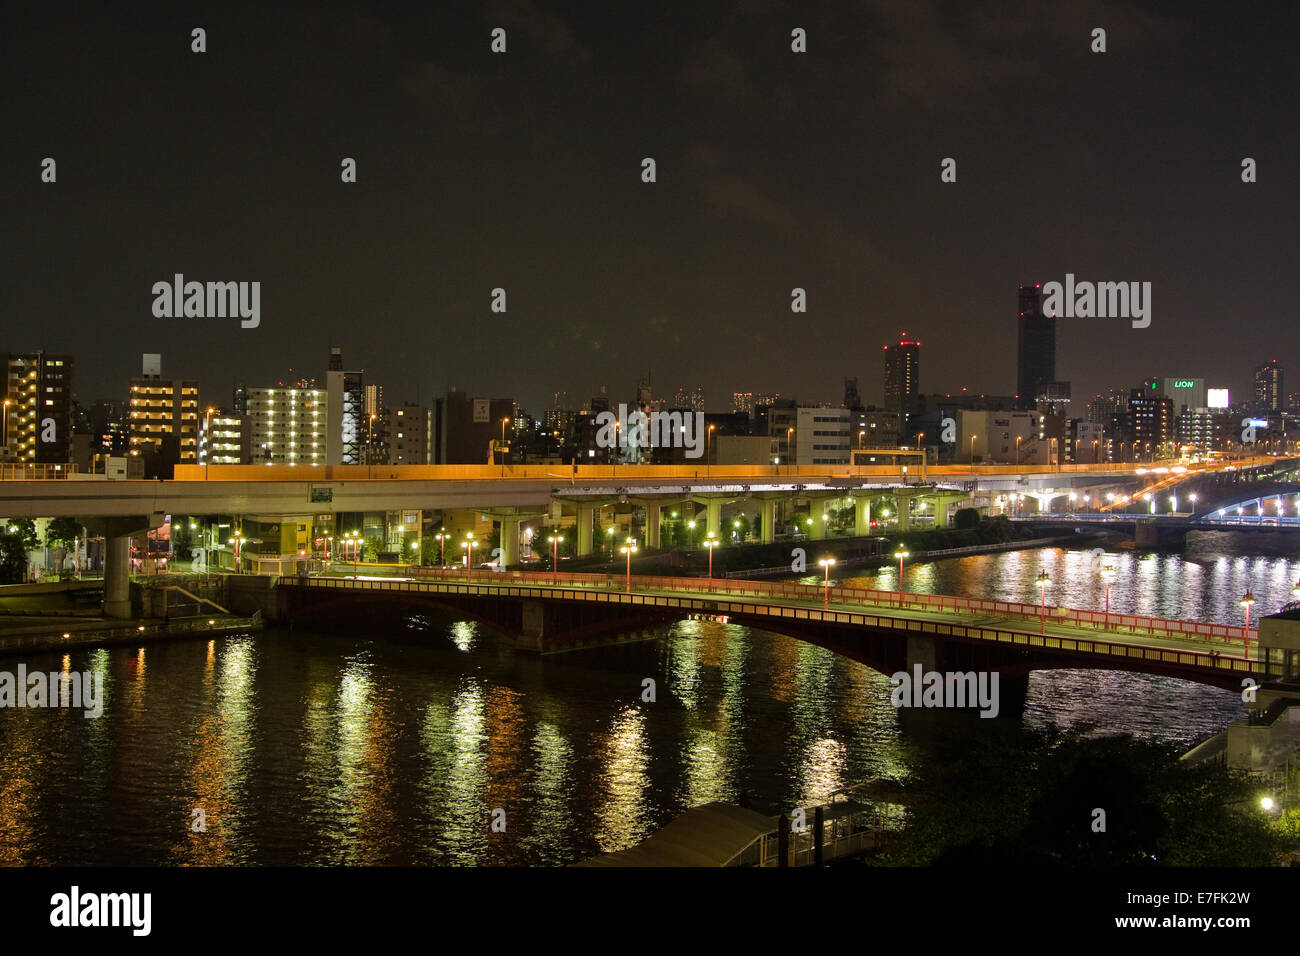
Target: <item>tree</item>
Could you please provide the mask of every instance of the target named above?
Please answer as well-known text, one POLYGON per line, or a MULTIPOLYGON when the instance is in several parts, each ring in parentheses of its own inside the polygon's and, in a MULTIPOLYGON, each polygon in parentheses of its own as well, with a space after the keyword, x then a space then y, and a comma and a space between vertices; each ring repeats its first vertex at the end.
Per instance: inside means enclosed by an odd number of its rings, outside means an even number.
POLYGON ((1025 729, 1017 725, 979 729, 979 734, 951 733, 937 741, 935 759, 908 782, 912 820, 902 842, 890 851, 887 862, 906 865, 1223 866, 1266 866, 1297 846, 1295 838, 1272 824, 1258 811, 1254 783, 1245 775, 1218 765, 1187 766, 1173 747, 1127 737, 1089 737, 1086 727, 1071 731, 1025 729))
POLYGON ((46 546, 53 547, 61 545, 66 547, 74 544, 75 540, 81 536, 81 526, 74 518, 60 517, 51 520, 46 529, 46 546))
POLYGON ((978 529, 980 522, 980 515, 978 509, 972 508, 961 508, 955 513, 953 527, 958 530, 967 530, 978 529))
POLYGON ((35 522, 31 519, 9 519, 7 529, 9 533, 16 534, 27 550, 36 549, 41 544, 36 532, 35 522))
POLYGON ((0 533, 0 584, 16 584, 25 582, 27 567, 27 550, 20 535, 6 530, 0 533))

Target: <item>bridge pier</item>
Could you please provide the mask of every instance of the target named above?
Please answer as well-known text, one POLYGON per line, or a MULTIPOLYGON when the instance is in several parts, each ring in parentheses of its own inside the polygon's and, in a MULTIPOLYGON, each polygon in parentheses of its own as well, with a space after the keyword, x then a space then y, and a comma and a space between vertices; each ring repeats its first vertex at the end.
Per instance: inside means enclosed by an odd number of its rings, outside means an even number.
POLYGON ((517 650, 542 654, 543 648, 543 642, 546 635, 545 620, 546 616, 543 602, 534 600, 522 602, 522 624, 515 643, 517 650))
POLYGON ((770 544, 774 543, 777 505, 776 499, 761 499, 761 543, 770 544))
POLYGON ((937 650, 934 638, 929 636, 909 634, 906 639, 906 670, 910 673, 915 665, 920 664, 923 671, 938 671, 937 650))
POLYGON ((577 505, 576 538, 576 557, 586 557, 592 554, 592 541, 594 518, 597 506, 586 504, 580 501, 577 505))
POLYGON ((900 492, 897 494, 898 526, 899 531, 910 531, 912 526, 911 504, 914 496, 908 493, 900 492))
POLYGON ((500 531, 501 563, 503 568, 516 567, 519 563, 519 533, 521 520, 516 518, 499 517, 500 531))
POLYGON ((855 535, 861 537, 869 536, 871 532, 871 513, 870 498, 864 496, 854 497, 855 513, 855 535))
POLYGON ((707 516, 707 533, 717 538, 721 539, 721 515, 723 502, 721 498, 711 497, 706 500, 707 516))
POLYGON ((103 614, 112 618, 127 619, 131 617, 130 586, 130 559, 131 535, 105 537, 103 614))
POLYGON ((120 619, 132 618, 130 595, 131 543, 132 537, 162 525, 164 516, 158 512, 147 516, 87 518, 81 522, 91 534, 103 536, 105 540, 104 601, 103 609, 105 616, 120 619))
POLYGON ((825 503, 828 497, 824 495, 820 496, 808 495, 809 507, 809 518, 811 523, 806 526, 806 530, 810 539, 815 540, 825 539, 828 530, 825 509, 825 503))
POLYGON ((661 504, 651 501, 645 504, 646 515, 645 530, 645 546, 650 549, 659 549, 661 545, 661 504))

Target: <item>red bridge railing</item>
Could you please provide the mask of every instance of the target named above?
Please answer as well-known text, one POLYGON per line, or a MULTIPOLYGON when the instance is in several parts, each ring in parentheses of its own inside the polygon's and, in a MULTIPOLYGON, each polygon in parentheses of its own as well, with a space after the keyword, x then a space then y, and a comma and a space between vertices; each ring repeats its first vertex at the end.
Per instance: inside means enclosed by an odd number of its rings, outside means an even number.
MULTIPOLYGON (((1246 627, 1130 614, 1101 612, 1048 605, 1045 614, 1050 623, 1183 639, 1230 642, 1246 640, 1246 627)), ((986 599, 831 586, 830 598, 833 603, 869 605, 957 614, 987 614, 1039 621, 1042 611, 1039 605, 986 599)), ((824 589, 821 585, 735 579, 632 575, 629 583, 632 589, 822 601, 824 589)), ((476 583, 490 585, 521 584, 610 590, 627 588, 627 576, 584 573, 513 571, 497 572, 477 569, 467 576, 476 583)), ((418 580, 466 580, 466 570, 414 568, 411 576, 418 580)))

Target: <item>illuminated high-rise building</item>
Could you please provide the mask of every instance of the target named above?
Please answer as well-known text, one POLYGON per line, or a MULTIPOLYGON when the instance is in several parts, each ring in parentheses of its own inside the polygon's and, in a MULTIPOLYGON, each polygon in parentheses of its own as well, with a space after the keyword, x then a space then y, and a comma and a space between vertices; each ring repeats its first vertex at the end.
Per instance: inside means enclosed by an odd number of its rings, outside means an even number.
POLYGON ((72 377, 73 359, 71 355, 56 355, 39 351, 31 354, 0 353, 5 373, 3 420, 0 424, 0 447, 9 460, 25 462, 69 463, 73 425, 72 377))
POLYGON ((1256 368, 1254 372, 1254 384, 1255 404, 1261 412, 1275 412, 1284 410, 1285 400, 1283 388, 1283 374, 1276 358, 1256 368))
POLYGON ((897 346, 884 346, 884 409, 898 414, 900 423, 905 424, 907 416, 911 413, 914 399, 919 390, 919 351, 922 343, 910 340, 904 331, 897 346))
POLYGON ((1019 287, 1018 349, 1017 354, 1017 406, 1023 409, 1035 409, 1039 395, 1045 394, 1046 385, 1056 381, 1055 356, 1055 316, 1044 315, 1042 307, 1043 299, 1041 284, 1019 287))
POLYGON ((199 382, 166 379, 161 374, 161 356, 156 353, 145 354, 141 376, 131 379, 127 415, 129 456, 141 456, 151 452, 174 464, 194 464, 198 462, 199 403, 199 382))

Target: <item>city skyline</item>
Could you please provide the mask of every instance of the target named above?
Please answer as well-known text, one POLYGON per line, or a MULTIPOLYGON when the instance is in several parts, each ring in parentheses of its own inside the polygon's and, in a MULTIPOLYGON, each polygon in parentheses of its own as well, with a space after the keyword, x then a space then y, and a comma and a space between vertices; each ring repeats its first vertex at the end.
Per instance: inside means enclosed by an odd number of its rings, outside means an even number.
POLYGON ((431 395, 455 386, 541 408, 557 384, 580 396, 654 368, 665 383, 716 382, 715 395, 755 389, 834 399, 841 377, 859 377, 869 403, 877 348, 904 327, 928 343, 927 381, 994 394, 1015 379, 1015 349, 985 346, 1015 340, 1006 287, 1066 276, 1153 283, 1153 324, 1141 330, 1111 319, 1058 320, 1058 376, 1086 396, 1148 373, 1154 351, 1169 368, 1196 370, 1207 354, 1233 371, 1227 387, 1248 391, 1262 342, 1285 342, 1299 281, 1285 266, 1294 248, 1297 131, 1272 119, 1287 30, 1261 32, 1221 11, 1194 21, 1176 6, 1079 6, 1058 19, 1006 13, 995 32, 957 18, 915 23, 904 4, 881 2, 854 13, 731 6, 731 16, 642 21, 613 10, 549 12, 523 1, 461 12, 311 15, 261 10, 249 21, 207 13, 207 52, 191 53, 189 15, 169 10, 131 25, 95 6, 68 24, 30 13, 21 25, 45 62, 40 88, 25 88, 5 164, 11 316, 41 316, 39 329, 18 325, 14 351, 73 352, 93 336, 97 355, 79 369, 82 396, 107 396, 136 353, 161 351, 179 376, 210 380, 209 362, 264 382, 313 360, 304 338, 326 339, 364 360, 368 377, 431 395), (155 317, 153 285, 177 274, 203 281, 261 282, 261 320, 155 317), (143 83, 112 69, 123 52, 149 50, 159 82, 143 83), (257 95, 226 79, 232 66, 263 77, 257 95), (499 21, 511 39, 506 54, 491 53, 487 34, 499 21), (1106 54, 1088 49, 1094 21, 1109 29, 1106 54), (1213 79, 1191 81, 1186 62, 1213 61, 1213 79), (936 34, 953 61, 940 66, 925 55, 936 34), (790 27, 807 30, 808 53, 790 51, 790 27), (57 181, 41 182, 42 158, 58 161, 57 181), (1258 182, 1242 182, 1243 157, 1258 162, 1258 182), (641 181, 643 158, 657 160, 657 182, 641 181), (807 313, 790 312, 794 288, 806 291, 807 313), (941 181, 943 159, 957 160, 957 182, 941 181), (356 160, 357 182, 341 182, 340 163, 356 160), (506 313, 490 311, 496 288, 507 291, 506 313))

